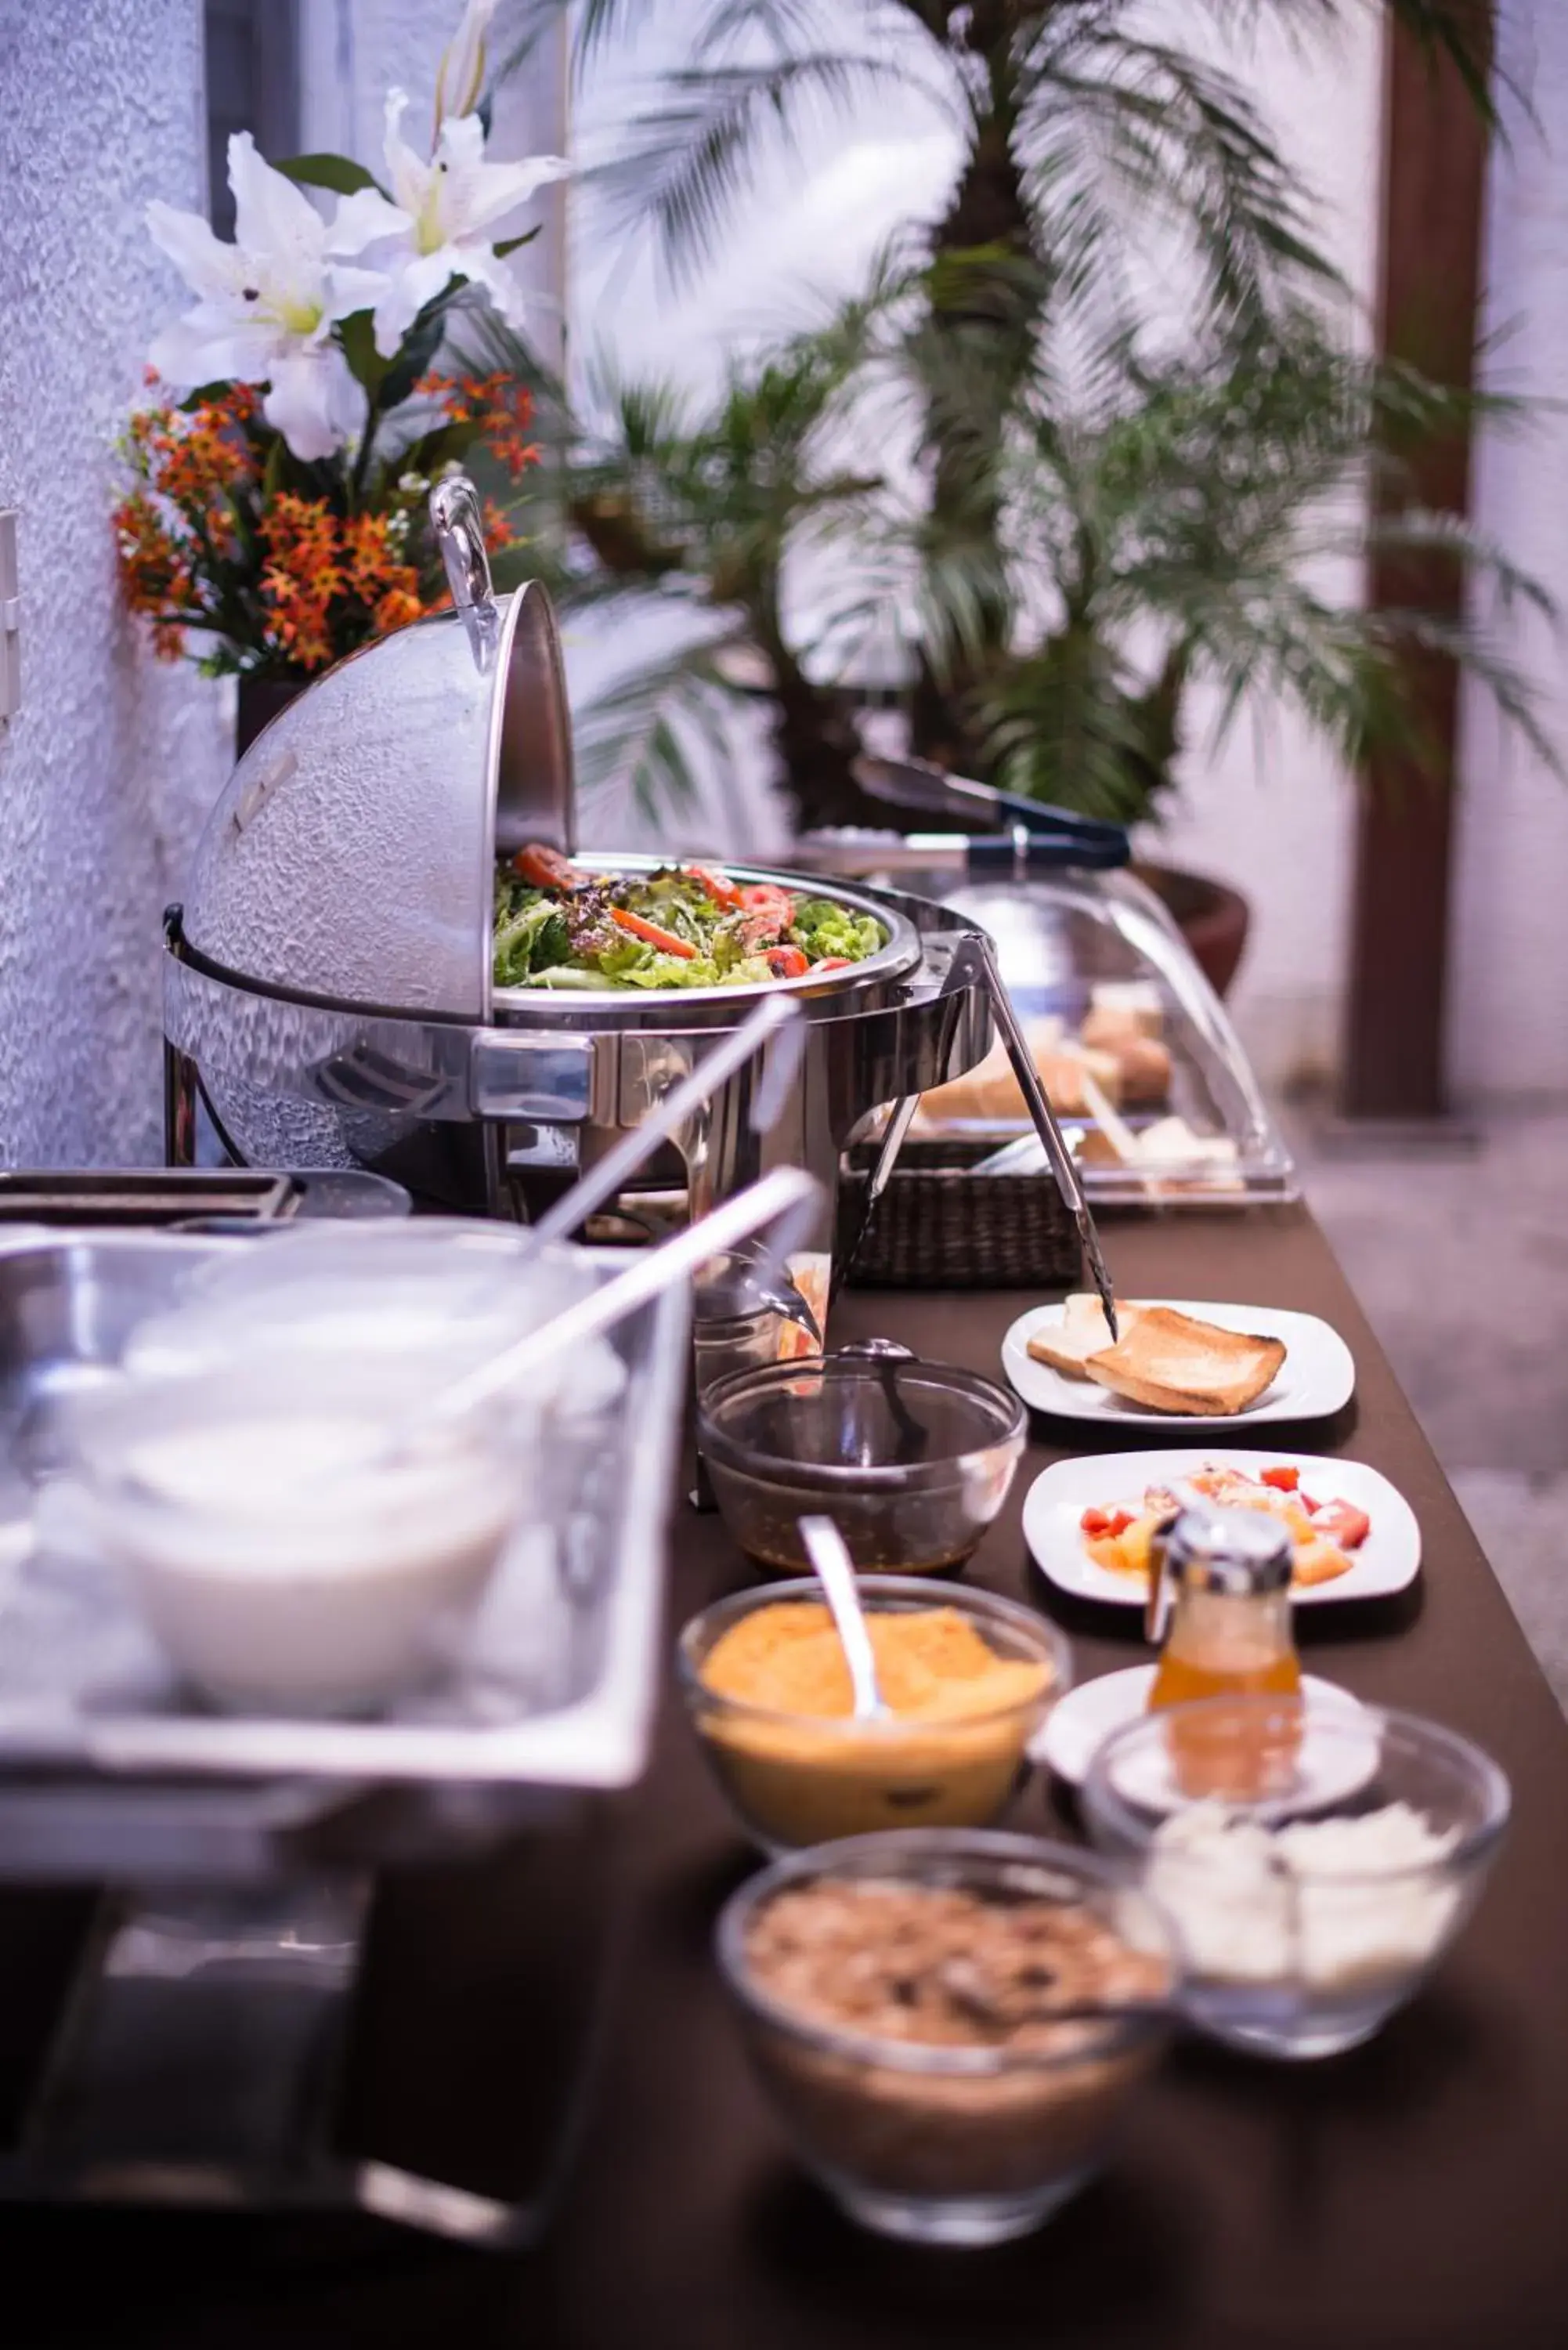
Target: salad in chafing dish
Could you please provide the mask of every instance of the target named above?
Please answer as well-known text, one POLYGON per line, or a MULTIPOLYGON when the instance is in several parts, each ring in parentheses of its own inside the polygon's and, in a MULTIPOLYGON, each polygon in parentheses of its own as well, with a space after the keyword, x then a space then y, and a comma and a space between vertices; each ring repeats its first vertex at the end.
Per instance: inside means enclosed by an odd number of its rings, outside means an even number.
POLYGON ((886 944, 886 933, 877 920, 828 899, 796 894, 775 883, 741 884, 710 866, 668 866, 644 875, 597 874, 583 870, 553 848, 531 843, 498 864, 495 882, 493 975, 496 986, 583 990, 686 988, 760 985, 843 969, 866 959, 886 944))

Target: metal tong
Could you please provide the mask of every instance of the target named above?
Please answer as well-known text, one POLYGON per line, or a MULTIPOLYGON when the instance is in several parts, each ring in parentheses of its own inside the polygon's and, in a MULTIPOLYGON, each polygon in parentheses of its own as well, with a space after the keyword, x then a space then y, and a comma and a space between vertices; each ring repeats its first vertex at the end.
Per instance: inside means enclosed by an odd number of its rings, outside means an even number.
POLYGON ((959 863, 968 874, 1004 871, 1020 879, 1033 872, 1071 868, 1101 870, 1125 867, 1131 859, 1130 841, 1126 827, 1010 794, 915 758, 895 759, 867 754, 854 762, 855 777, 867 794, 898 809, 939 815, 964 829, 945 843, 940 836, 920 836, 919 847, 925 862, 959 863), (995 823, 996 832, 975 834, 966 828, 976 817, 995 823))
POLYGON ((1076 1170, 1038 1075, 1028 1044, 1002 977, 994 943, 988 934, 978 930, 963 936, 953 963, 979 967, 989 992, 992 1013, 1033 1122, 1048 1156, 1059 1191, 1076 1225, 1082 1254, 1104 1310, 1113 1344, 1120 1337, 1113 1289, 1102 1255, 1097 1232, 1076 1170))
MULTIPOLYGON (((1113 1287, 1104 1262, 1096 1229, 1073 1160, 1040 1080, 1026 1040, 1002 977, 992 940, 978 929, 960 936, 944 985, 944 993, 972 984, 977 976, 985 987, 994 1018, 1037 1134, 1044 1149, 1059 1191, 1077 1227, 1082 1255, 1101 1303, 1113 1342, 1120 1336, 1113 1287)), ((866 1203, 854 1243, 834 1261, 833 1294, 848 1276, 877 1203, 890 1179, 919 1100, 912 1095, 895 1103, 877 1160, 867 1181, 866 1203)))

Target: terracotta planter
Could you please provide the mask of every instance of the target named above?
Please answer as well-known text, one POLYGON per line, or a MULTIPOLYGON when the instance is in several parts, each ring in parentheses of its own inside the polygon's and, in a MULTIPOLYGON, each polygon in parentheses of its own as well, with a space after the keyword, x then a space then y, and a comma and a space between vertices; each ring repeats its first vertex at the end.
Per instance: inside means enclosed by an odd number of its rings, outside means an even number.
POLYGON ((235 760, 243 756, 257 734, 298 696, 309 681, 306 679, 279 679, 242 675, 238 678, 235 736, 235 760))
POLYGON ((1250 925, 1251 910, 1246 899, 1227 885, 1182 869, 1139 862, 1134 870, 1154 890, 1170 912, 1201 970, 1219 996, 1226 997, 1241 960, 1250 925))

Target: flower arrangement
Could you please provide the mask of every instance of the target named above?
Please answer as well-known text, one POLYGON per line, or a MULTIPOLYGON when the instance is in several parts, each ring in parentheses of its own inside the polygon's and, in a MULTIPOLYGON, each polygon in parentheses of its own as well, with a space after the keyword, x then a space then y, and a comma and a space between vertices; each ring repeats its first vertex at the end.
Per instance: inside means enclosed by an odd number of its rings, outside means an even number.
MULTIPOLYGON (((496 0, 469 0, 458 32, 441 62, 430 155, 421 158, 401 135, 408 99, 393 90, 387 102, 386 187, 348 158, 321 154, 271 167, 245 132, 229 140, 229 177, 237 209, 234 244, 222 243, 201 216, 153 203, 148 227, 198 297, 194 307, 153 342, 147 378, 154 398, 132 415, 119 446, 133 480, 113 513, 121 580, 130 608, 151 622, 154 651, 173 660, 193 649, 204 671, 296 681, 445 602, 446 588, 425 516, 429 489, 482 441, 514 482, 534 461, 528 393, 509 376, 441 373, 435 363, 454 303, 481 301, 516 326, 522 295, 504 259, 527 237, 492 241, 493 224, 568 167, 556 157, 498 164, 485 158, 484 36, 496 0), (316 206, 307 187, 337 196, 330 217, 316 206)), ((509 541, 505 517, 486 503, 492 546, 509 541)))

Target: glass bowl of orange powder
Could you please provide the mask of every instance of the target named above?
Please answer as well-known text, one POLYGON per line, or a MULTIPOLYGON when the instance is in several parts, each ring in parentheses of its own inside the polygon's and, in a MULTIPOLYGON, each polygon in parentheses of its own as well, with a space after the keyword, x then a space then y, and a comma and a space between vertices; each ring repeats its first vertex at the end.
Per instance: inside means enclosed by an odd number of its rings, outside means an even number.
POLYGON ((1035 1611, 981 1589, 948 1589, 937 1601, 928 1582, 915 1577, 861 1576, 858 1582, 888 1718, 857 1721, 845 1654, 815 1579, 771 1584, 717 1602, 686 1624, 678 1646, 678 1673, 687 1710, 715 1775, 747 1835, 772 1853, 891 1827, 984 1827, 1001 1819, 1027 1776, 1031 1741, 1071 1682, 1070 1651, 1063 1636, 1035 1611))

